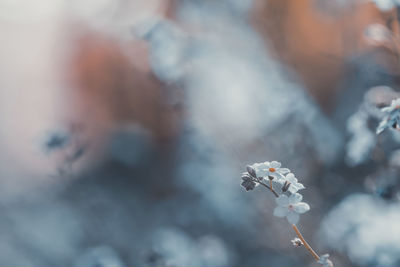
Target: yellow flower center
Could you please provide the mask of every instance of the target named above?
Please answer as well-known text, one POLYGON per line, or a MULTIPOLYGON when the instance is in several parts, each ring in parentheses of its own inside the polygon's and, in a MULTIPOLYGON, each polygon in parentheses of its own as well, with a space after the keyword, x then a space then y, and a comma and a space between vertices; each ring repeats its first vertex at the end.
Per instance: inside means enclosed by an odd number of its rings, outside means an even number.
POLYGON ((275 172, 277 170, 274 168, 269 168, 269 172, 275 172))

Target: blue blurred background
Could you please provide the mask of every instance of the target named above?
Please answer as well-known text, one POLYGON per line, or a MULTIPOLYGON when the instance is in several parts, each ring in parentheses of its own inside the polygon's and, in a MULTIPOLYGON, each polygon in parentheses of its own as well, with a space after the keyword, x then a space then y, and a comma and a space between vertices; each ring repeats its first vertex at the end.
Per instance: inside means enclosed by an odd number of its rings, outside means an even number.
POLYGON ((292 170, 305 186, 304 197, 312 209, 302 217, 299 226, 317 252, 330 254, 335 266, 400 266, 400 182, 400 134, 393 129, 375 136, 375 129, 382 116, 379 109, 399 97, 400 67, 398 10, 396 1, 334 0, 126 0, 111 1, 43 0, 33 2, 17 0, 0 0, 0 212, 0 266, 25 267, 69 266, 84 267, 205 267, 318 266, 304 249, 292 247, 290 240, 296 236, 287 222, 272 215, 275 204, 274 196, 261 188, 248 193, 240 187, 240 176, 248 163, 277 160, 292 170))

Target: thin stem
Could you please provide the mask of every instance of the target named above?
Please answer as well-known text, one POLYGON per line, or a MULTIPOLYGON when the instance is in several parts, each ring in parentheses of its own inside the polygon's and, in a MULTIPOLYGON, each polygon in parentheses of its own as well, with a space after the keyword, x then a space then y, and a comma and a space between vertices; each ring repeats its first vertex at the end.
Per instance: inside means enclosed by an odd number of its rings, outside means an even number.
POLYGON ((301 234, 299 230, 294 223, 292 226, 297 235, 302 242, 304 246, 310 253, 314 258, 317 261, 321 260, 320 259, 320 257, 318 255, 312 248, 304 238, 302 234, 301 234))
MULTIPOLYGON (((301 241, 305 248, 306 248, 316 261, 319 261, 320 259, 319 255, 318 255, 304 238, 303 236, 295 224, 292 224, 292 228, 293 228, 296 234, 301 241)), ((269 185, 269 186, 261 181, 261 180, 254 179, 254 181, 265 187, 269 190, 278 198, 279 196, 276 191, 272 188, 272 180, 270 180, 269 185)))
POLYGON ((271 187, 266 184, 265 184, 260 181, 255 181, 257 182, 270 190, 275 196, 276 197, 278 198, 279 196, 273 188, 272 190, 272 181, 271 183, 271 187))
POLYGON ((272 180, 270 180, 270 189, 271 191, 275 196, 277 199, 279 196, 279 195, 273 188, 272 184, 272 180))

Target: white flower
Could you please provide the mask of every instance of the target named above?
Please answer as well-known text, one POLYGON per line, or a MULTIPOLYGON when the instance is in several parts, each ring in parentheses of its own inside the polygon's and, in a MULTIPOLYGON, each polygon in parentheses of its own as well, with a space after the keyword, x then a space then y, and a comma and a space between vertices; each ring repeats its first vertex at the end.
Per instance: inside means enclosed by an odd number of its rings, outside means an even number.
POLYGON ((332 261, 329 260, 329 254, 326 254, 322 255, 318 261, 319 264, 325 267, 333 267, 333 265, 332 261))
POLYGON ((387 116, 382 120, 377 128, 376 133, 378 134, 382 132, 386 129, 390 127, 394 128, 399 129, 400 121, 400 98, 393 100, 390 106, 381 109, 381 111, 387 114, 387 116))
POLYGON ((281 163, 276 161, 271 161, 273 162, 265 162, 265 163, 267 167, 267 172, 266 176, 275 178, 279 179, 283 178, 285 174, 289 173, 291 171, 287 168, 281 168, 281 163))
POLYGON ((296 224, 299 220, 299 214, 301 214, 307 212, 310 208, 310 207, 307 203, 303 202, 301 202, 302 198, 302 195, 298 193, 294 193, 296 194, 293 194, 289 197, 285 195, 280 195, 276 200, 277 206, 274 211, 274 215, 278 217, 286 217, 290 224, 296 224))
POLYGON ((264 176, 266 167, 264 163, 255 163, 251 165, 249 165, 247 166, 247 170, 249 174, 255 178, 262 178, 264 176))
POLYGON ((284 177, 284 175, 290 172, 290 170, 286 168, 281 168, 281 163, 276 161, 269 162, 267 161, 263 163, 256 163, 250 166, 254 168, 255 172, 256 170, 257 177, 270 177, 278 179, 280 179, 284 177))
POLYGON ((285 182, 283 187, 283 191, 288 191, 293 194, 297 192, 299 190, 305 189, 304 185, 298 182, 298 180, 293 173, 289 173, 284 178, 285 182))

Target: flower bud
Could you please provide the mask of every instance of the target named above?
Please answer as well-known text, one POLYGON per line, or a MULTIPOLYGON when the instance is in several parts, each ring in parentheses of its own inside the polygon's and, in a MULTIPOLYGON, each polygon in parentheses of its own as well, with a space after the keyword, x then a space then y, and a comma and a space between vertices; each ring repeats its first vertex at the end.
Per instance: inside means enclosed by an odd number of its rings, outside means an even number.
POLYGON ((282 191, 285 192, 288 190, 291 183, 287 181, 286 180, 282 188, 282 191))
POLYGON ((299 247, 303 245, 303 243, 300 239, 296 237, 297 238, 295 238, 292 240, 291 241, 293 246, 298 247, 299 247))
POLYGON ((246 169, 247 171, 252 177, 257 178, 256 172, 254 168, 252 166, 248 165, 247 165, 246 169))

